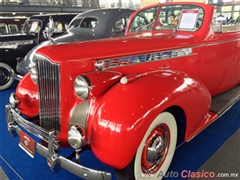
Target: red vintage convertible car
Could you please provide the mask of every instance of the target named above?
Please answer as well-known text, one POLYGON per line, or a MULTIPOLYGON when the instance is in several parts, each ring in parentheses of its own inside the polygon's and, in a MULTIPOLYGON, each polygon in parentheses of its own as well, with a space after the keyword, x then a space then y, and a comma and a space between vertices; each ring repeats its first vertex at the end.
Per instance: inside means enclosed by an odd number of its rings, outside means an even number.
POLYGON ((71 146, 75 151, 78 162, 81 152, 88 148, 102 162, 115 169, 117 179, 160 179, 159 174, 166 173, 173 157, 179 132, 184 133, 184 140, 189 141, 201 131, 218 118, 240 99, 240 25, 231 25, 213 24, 214 7, 210 5, 191 2, 179 3, 181 2, 171 3, 156 4, 138 10, 132 14, 127 30, 126 36, 94 41, 62 44, 44 47, 38 50, 30 66, 30 73, 25 76, 18 85, 15 93, 10 96, 10 102, 6 107, 6 116, 9 132, 13 135, 20 135, 20 146, 32 156, 36 152, 47 158, 48 164, 53 171, 59 166, 85 179, 111 179, 111 174, 105 171, 95 170, 85 167, 58 154, 58 149, 71 146), (172 14, 176 15, 178 24, 173 24, 168 17, 172 14), (43 143, 38 143, 31 139, 32 134, 41 139, 43 143), (24 134, 23 129, 29 132, 24 134))

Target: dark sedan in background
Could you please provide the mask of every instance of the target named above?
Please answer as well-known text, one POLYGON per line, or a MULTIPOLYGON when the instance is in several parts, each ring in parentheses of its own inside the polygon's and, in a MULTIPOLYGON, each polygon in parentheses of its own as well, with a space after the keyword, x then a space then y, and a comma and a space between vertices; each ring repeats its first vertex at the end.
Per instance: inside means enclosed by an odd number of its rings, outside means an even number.
POLYGON ((0 35, 5 34, 13 34, 20 33, 24 23, 25 22, 27 18, 25 17, 0 17, 0 35))
POLYGON ((57 37, 52 39, 52 41, 45 41, 32 49, 24 58, 23 60, 19 61, 16 68, 17 76, 15 73, 15 78, 18 79, 22 76, 28 73, 28 68, 32 61, 35 53, 37 49, 44 46, 52 44, 81 41, 106 38, 119 36, 123 36, 125 34, 125 30, 127 26, 128 20, 131 15, 135 10, 129 9, 122 9, 111 8, 109 9, 102 9, 92 10, 82 13, 78 15, 71 21, 67 30, 63 35, 57 37))
POLYGON ((54 24, 55 28, 52 36, 55 37, 60 35, 64 33, 70 22, 77 14, 69 14, 66 13, 62 14, 53 14, 35 15, 28 18, 25 22, 22 29, 21 33, 16 34, 0 35, 0 55, 1 53, 0 60, 0 91, 8 88, 14 83, 14 78, 10 75, 10 71, 15 70, 17 62, 16 59, 18 58, 22 58, 34 47, 40 43, 46 40, 43 35, 43 32, 47 26, 48 28, 49 16, 54 20, 54 24))

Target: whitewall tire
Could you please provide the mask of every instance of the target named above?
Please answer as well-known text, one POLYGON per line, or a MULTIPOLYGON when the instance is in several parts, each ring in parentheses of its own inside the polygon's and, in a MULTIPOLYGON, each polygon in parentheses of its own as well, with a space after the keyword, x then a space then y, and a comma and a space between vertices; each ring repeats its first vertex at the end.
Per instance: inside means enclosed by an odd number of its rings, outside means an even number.
POLYGON ((172 160, 175 151, 177 139, 177 128, 176 121, 174 117, 171 113, 167 112, 163 112, 157 116, 150 125, 141 142, 132 161, 129 163, 127 167, 122 170, 115 170, 115 173, 118 180, 134 180, 132 179, 141 180, 158 180, 162 179, 167 172, 172 160))
POLYGON ((0 90, 4 90, 9 88, 14 82, 14 78, 12 77, 10 71, 11 73, 12 68, 8 65, 4 63, 0 63, 0 90))

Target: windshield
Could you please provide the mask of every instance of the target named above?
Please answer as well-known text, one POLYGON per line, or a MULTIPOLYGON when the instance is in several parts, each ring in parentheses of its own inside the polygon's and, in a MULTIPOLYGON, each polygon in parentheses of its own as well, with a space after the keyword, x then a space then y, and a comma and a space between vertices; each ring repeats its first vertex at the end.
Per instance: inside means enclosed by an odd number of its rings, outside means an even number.
POLYGON ((29 34, 32 33, 39 33, 40 30, 42 25, 42 22, 38 20, 28 20, 30 21, 26 21, 24 24, 22 32, 23 30, 23 33, 29 34))
POLYGON ((130 26, 130 32, 135 32, 152 29, 153 29, 154 26, 154 30, 165 28, 166 26, 170 28, 174 27, 176 28, 178 27, 180 18, 183 17, 182 20, 186 20, 186 19, 190 20, 191 19, 192 21, 194 27, 191 27, 191 30, 194 31, 198 30, 201 26, 204 14, 204 13, 203 9, 199 6, 191 5, 187 5, 183 4, 185 5, 168 5, 162 6, 160 13, 158 13, 160 6, 153 7, 146 9, 143 10, 136 14, 130 26), (188 16, 190 15, 190 11, 196 16, 188 16), (184 16, 182 16, 183 12, 185 12, 184 16), (196 19, 192 19, 190 18, 194 18, 196 19))
POLYGON ((144 10, 139 12, 134 18, 130 27, 130 32, 135 32, 140 30, 140 29, 142 30, 151 29, 150 23, 151 25, 152 23, 155 19, 155 17, 157 13, 159 7, 157 6, 158 7, 154 7, 147 9, 144 10))

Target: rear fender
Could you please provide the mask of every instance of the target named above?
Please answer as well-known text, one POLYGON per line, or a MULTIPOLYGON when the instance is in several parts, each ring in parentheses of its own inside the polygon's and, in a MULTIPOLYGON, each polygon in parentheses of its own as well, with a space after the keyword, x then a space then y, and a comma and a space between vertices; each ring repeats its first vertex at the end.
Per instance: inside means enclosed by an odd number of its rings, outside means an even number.
POLYGON ((110 166, 117 169, 122 169, 132 160, 141 141, 151 122, 163 111, 172 106, 178 106, 182 108, 185 113, 187 120, 187 132, 185 133, 191 134, 193 130, 199 126, 199 123, 207 113, 209 109, 211 100, 207 88, 200 82, 181 72, 165 71, 159 71, 141 75, 132 81, 126 84, 119 82, 113 86, 101 96, 92 101, 92 109, 89 117, 88 126, 88 140, 90 140, 91 147, 93 152, 101 161, 110 166))

